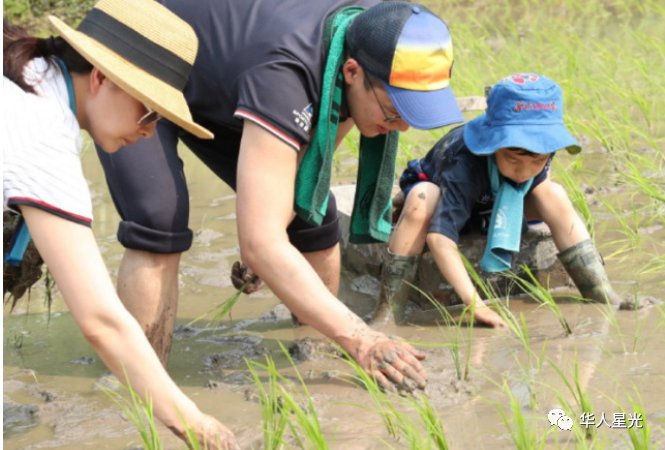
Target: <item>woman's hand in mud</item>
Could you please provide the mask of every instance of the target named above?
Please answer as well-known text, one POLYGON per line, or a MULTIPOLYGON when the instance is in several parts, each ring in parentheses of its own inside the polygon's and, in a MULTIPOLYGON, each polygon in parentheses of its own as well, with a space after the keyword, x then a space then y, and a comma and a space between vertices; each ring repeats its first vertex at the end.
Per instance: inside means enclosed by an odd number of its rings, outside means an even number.
POLYGON ((426 372, 420 361, 425 359, 425 355, 418 351, 410 344, 394 340, 381 333, 372 331, 360 342, 356 356, 356 361, 369 375, 373 376, 383 389, 412 392, 418 389, 424 389, 427 383, 427 377, 426 372))
POLYGON ((244 294, 251 294, 263 288, 265 284, 249 267, 240 261, 236 261, 232 266, 231 279, 233 284, 236 289, 241 289, 244 294))
MULTIPOLYGON (((240 450, 240 447, 236 440, 235 436, 231 430, 230 430, 220 422, 211 416, 204 414, 198 424, 193 426, 191 430, 198 440, 201 447, 210 450, 240 450)), ((193 446, 186 435, 180 431, 173 430, 175 434, 185 441, 190 449, 197 448, 193 446)))

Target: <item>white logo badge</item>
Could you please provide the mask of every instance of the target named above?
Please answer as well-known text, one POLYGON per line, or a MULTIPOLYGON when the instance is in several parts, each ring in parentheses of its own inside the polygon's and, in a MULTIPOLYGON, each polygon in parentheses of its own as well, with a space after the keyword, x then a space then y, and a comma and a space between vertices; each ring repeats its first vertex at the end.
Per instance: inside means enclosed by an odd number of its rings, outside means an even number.
POLYGON ((293 110, 294 118, 295 123, 299 125, 304 131, 308 132, 311 126, 311 121, 313 113, 313 108, 311 102, 300 112, 293 110))

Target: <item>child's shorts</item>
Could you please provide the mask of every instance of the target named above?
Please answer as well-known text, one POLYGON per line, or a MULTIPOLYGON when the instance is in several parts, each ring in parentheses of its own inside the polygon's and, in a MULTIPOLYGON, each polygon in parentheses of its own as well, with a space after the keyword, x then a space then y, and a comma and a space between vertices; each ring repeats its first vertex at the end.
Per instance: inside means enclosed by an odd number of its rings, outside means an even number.
POLYGON ((407 167, 402 174, 399 181, 399 186, 404 194, 404 198, 406 198, 411 189, 417 184, 424 181, 433 182, 422 169, 421 160, 417 159, 408 162, 407 167))

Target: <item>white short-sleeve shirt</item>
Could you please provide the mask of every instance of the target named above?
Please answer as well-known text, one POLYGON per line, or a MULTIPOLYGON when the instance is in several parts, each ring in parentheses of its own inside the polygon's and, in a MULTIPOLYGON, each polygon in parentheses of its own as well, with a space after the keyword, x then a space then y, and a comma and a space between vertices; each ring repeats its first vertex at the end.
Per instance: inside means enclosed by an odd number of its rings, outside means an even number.
POLYGON ((27 93, 7 78, 3 76, 3 127, 2 131, 3 147, 3 208, 17 210, 16 205, 29 205, 78 223, 90 226, 92 219, 92 207, 88 185, 84 177, 80 160, 82 141, 77 120, 70 108, 67 86, 63 75, 57 64, 47 64, 43 58, 36 58, 27 65, 24 72, 26 81, 34 87, 37 94, 27 93))

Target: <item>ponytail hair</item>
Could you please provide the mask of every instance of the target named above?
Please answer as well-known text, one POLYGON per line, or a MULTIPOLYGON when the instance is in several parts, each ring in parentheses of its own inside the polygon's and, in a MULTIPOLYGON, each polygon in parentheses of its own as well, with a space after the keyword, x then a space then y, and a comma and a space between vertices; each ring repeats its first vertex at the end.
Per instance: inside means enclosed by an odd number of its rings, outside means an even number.
POLYGON ((51 56, 56 56, 62 59, 71 73, 89 73, 93 67, 91 63, 80 55, 73 47, 62 38, 52 36, 45 39, 35 37, 19 26, 11 25, 3 18, 3 75, 11 80, 25 91, 31 93, 35 93, 33 86, 26 82, 23 73, 25 67, 32 59, 40 57, 47 59, 51 56))

